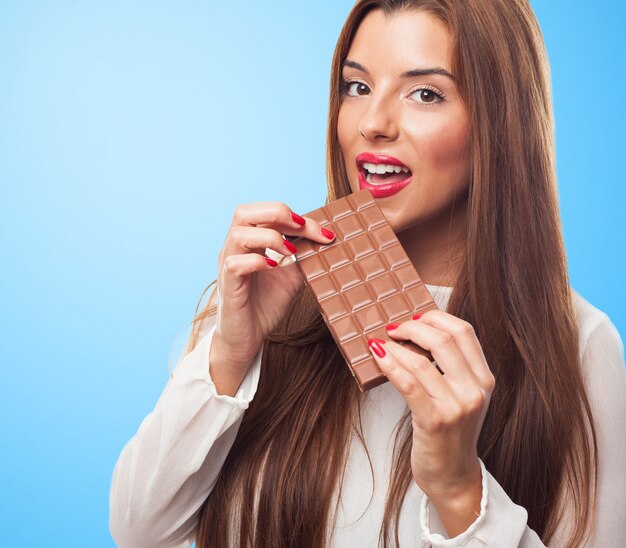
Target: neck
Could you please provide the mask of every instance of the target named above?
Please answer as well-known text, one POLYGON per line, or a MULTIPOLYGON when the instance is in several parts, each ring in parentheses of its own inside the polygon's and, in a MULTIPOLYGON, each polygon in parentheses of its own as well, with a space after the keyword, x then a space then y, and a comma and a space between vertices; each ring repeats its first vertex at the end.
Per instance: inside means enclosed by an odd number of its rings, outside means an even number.
POLYGON ((465 224, 467 206, 463 205, 451 217, 450 213, 434 218, 400 232, 397 236, 409 258, 415 267, 420 277, 425 284, 441 286, 454 286, 460 268, 462 264, 464 247, 466 237, 465 224))

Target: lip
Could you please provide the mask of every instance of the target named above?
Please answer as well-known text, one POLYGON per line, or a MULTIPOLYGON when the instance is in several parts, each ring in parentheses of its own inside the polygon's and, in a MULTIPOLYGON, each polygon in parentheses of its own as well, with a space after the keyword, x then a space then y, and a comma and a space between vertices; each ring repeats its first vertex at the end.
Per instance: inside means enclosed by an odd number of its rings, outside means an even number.
POLYGON ((368 183, 365 179, 362 167, 362 163, 383 164, 395 165, 409 169, 403 162, 392 156, 380 154, 362 153, 356 156, 356 161, 359 180, 359 185, 360 189, 368 188, 373 197, 378 198, 390 196, 397 193, 409 184, 412 180, 412 173, 405 179, 392 183, 375 185, 368 183))

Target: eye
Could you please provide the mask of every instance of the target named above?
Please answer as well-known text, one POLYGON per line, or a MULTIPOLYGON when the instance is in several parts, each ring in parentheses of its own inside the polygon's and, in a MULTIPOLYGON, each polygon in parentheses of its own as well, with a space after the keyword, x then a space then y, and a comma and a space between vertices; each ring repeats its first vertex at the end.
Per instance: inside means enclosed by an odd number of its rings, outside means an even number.
POLYGON ((412 97, 417 97, 417 102, 421 104, 428 105, 435 104, 441 102, 445 99, 445 95, 442 93, 429 86, 423 86, 413 91, 410 95, 412 97))
POLYGON ((348 81, 344 80, 342 83, 342 92, 350 96, 363 96, 368 94, 369 90, 368 86, 362 82, 356 81, 348 81))

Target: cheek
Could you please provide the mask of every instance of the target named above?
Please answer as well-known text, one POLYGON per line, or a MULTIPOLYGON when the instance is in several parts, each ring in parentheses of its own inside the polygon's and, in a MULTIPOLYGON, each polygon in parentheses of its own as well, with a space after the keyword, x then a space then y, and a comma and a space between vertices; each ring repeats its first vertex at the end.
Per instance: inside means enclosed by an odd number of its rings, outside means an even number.
POLYGON ((350 133, 349 126, 350 128, 350 120, 345 108, 340 108, 338 117, 337 128, 338 141, 344 155, 345 156, 347 154, 349 147, 348 137, 350 133))
POLYGON ((463 176, 467 171, 469 159, 468 148, 468 129, 466 123, 450 122, 450 123, 438 125, 421 132, 418 138, 422 145, 423 158, 432 170, 444 174, 458 173, 463 176))
POLYGON ((352 191, 354 192, 359 190, 358 175, 356 167, 353 159, 354 151, 353 149, 356 144, 355 139, 358 139, 358 127, 356 130, 354 124, 358 124, 358 120, 354 112, 350 112, 350 110, 345 108, 340 108, 337 124, 337 137, 346 168, 348 178, 352 191))

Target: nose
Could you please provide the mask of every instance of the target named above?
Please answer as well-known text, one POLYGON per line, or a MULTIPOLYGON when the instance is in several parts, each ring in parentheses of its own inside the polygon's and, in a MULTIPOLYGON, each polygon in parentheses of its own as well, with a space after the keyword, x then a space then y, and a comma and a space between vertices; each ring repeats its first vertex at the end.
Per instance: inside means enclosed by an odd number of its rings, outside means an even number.
POLYGON ((390 104, 390 99, 380 96, 377 98, 372 98, 368 105, 366 112, 359 124, 359 132, 365 139, 371 142, 380 141, 392 141, 398 138, 398 126, 393 105, 390 104))

